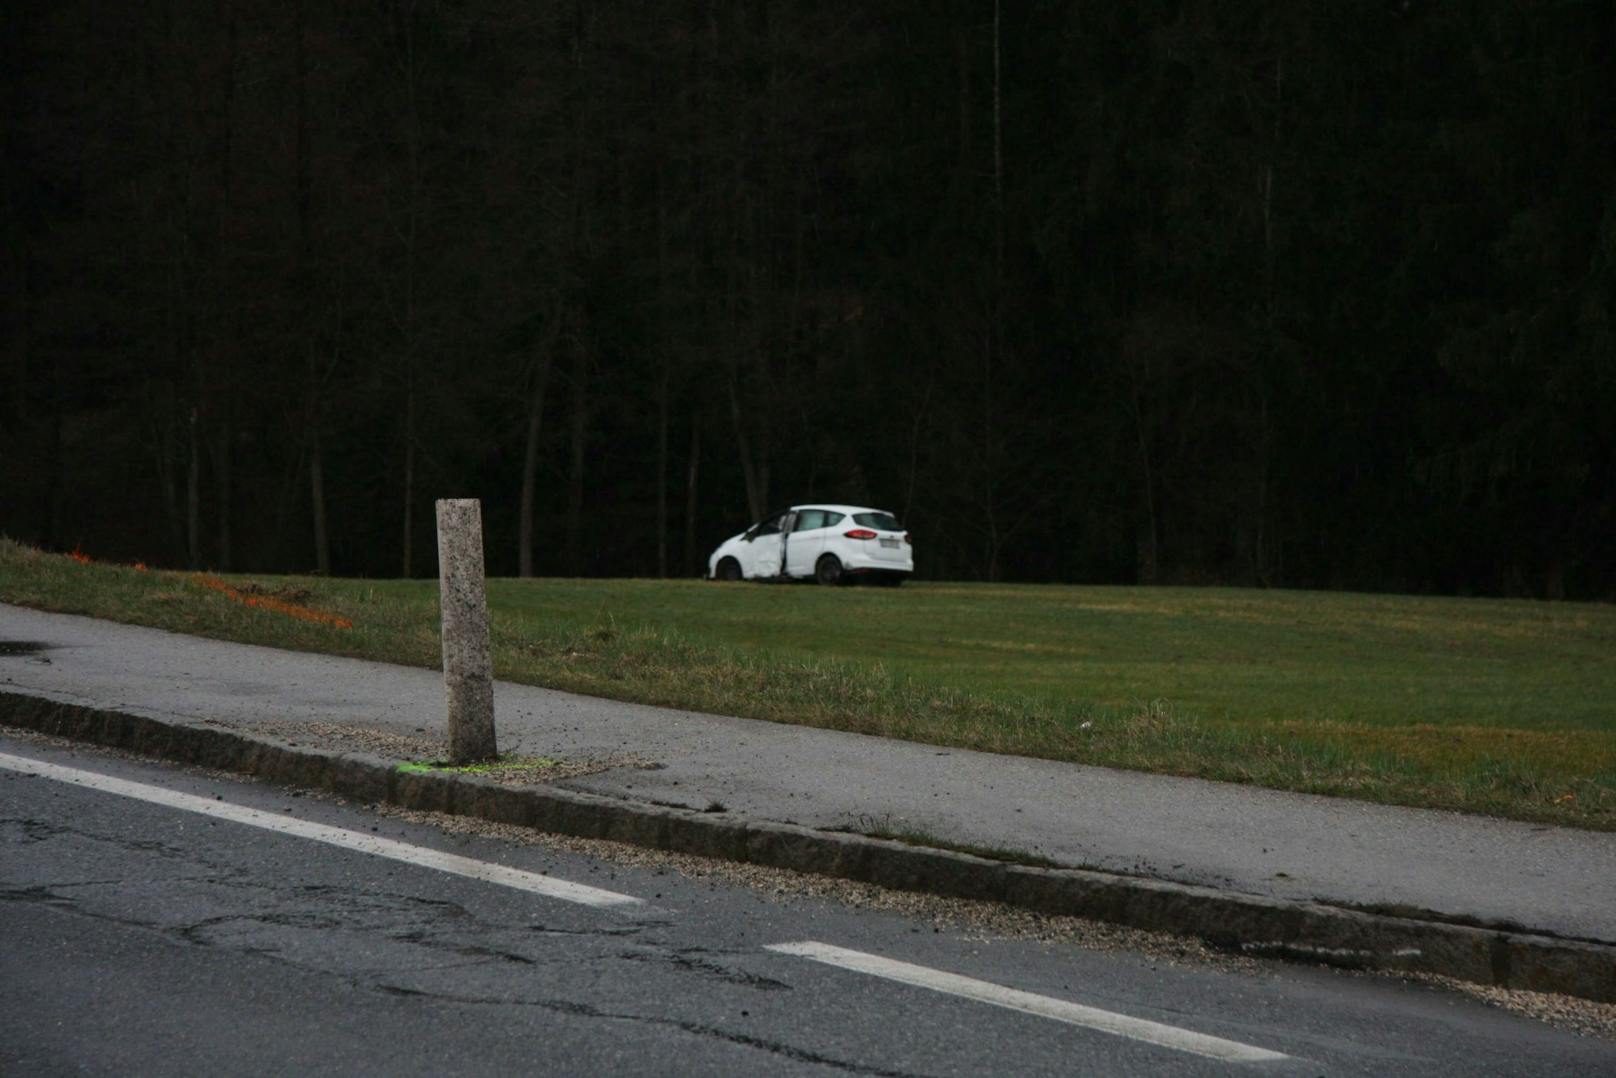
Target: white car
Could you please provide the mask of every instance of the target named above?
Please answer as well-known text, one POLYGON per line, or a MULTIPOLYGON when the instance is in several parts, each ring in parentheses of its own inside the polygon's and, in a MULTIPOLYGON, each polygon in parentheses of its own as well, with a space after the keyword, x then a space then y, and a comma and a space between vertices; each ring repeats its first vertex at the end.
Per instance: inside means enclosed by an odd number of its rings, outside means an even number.
POLYGON ((773 514, 721 544, 709 558, 709 578, 722 581, 812 579, 826 586, 862 579, 896 587, 913 572, 912 539, 890 512, 866 507, 830 504, 812 504, 793 507, 773 514))

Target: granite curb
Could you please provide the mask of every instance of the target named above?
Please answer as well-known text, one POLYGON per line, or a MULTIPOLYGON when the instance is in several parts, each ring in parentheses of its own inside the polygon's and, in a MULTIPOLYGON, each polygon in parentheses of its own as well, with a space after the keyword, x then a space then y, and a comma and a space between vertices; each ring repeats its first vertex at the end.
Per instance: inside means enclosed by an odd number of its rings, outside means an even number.
POLYGON ((1482 926, 1265 897, 1186 884, 1079 869, 1031 867, 872 837, 623 800, 553 787, 509 787, 479 777, 403 772, 382 757, 294 746, 200 721, 141 715, 0 690, 0 724, 133 752, 417 810, 451 813, 557 833, 782 868, 952 897, 997 901, 1040 912, 1089 918, 1146 930, 1193 936, 1232 951, 1366 970, 1438 974, 1474 983, 1570 995, 1601 1002, 1616 1002, 1616 944, 1569 939, 1513 926, 1482 926))

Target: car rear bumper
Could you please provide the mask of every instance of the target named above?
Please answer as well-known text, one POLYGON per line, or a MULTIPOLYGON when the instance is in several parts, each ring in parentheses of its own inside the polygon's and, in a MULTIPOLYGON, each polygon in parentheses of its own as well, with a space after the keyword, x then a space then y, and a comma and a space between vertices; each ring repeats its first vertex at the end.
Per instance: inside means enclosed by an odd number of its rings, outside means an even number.
POLYGON ((844 572, 857 573, 877 571, 907 574, 913 572, 913 561, 912 556, 901 559, 879 558, 859 553, 848 552, 842 557, 844 572))

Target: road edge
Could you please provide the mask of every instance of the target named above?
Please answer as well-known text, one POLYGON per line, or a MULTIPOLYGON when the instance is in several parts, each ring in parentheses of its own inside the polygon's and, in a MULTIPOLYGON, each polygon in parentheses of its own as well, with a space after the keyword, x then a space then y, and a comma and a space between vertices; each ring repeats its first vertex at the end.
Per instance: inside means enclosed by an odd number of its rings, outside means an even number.
POLYGON ((1081 917, 1152 931, 1199 937, 1218 947, 1242 953, 1365 970, 1438 974, 1477 984, 1564 994, 1605 1003, 1616 1002, 1616 945, 1566 939, 1527 930, 1488 928, 1370 912, 1082 869, 1041 868, 1000 862, 961 852, 722 814, 644 804, 554 787, 511 787, 473 776, 406 773, 381 757, 291 745, 206 722, 95 707, 0 689, 0 724, 188 764, 248 774, 273 782, 325 790, 355 799, 485 819, 545 831, 825 875, 903 890, 1004 903, 1040 912, 1081 917))

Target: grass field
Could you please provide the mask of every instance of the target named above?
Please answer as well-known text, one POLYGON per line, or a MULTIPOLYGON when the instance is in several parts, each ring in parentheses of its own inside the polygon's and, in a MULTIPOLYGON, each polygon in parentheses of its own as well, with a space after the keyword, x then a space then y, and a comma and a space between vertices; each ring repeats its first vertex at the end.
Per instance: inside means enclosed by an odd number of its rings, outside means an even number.
MULTIPOLYGON (((1587 604, 1218 589, 912 584, 900 590, 633 580, 494 580, 489 585, 497 673, 503 678, 618 698, 974 748, 1616 830, 1616 607, 1587 604)), ((373 581, 273 577, 214 580, 77 561, 0 541, 0 601, 265 644, 423 665, 437 664, 436 581, 373 581)))

